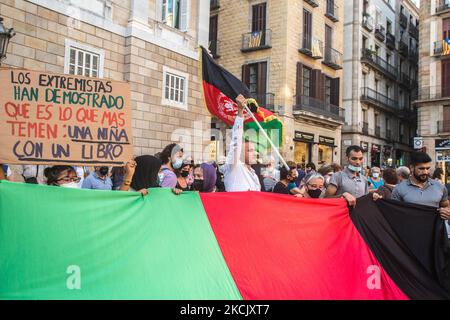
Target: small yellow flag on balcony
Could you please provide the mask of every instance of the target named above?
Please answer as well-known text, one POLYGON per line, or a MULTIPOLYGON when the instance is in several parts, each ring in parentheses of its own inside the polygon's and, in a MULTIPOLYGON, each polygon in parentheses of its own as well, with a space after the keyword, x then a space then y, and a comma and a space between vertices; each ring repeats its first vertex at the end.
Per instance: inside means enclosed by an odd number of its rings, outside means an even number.
POLYGON ((447 38, 447 39, 442 40, 442 55, 449 55, 450 53, 450 39, 447 38))
POLYGON ((251 48, 255 48, 260 46, 261 44, 262 35, 263 31, 254 31, 256 32, 252 32, 249 41, 249 47, 251 48))

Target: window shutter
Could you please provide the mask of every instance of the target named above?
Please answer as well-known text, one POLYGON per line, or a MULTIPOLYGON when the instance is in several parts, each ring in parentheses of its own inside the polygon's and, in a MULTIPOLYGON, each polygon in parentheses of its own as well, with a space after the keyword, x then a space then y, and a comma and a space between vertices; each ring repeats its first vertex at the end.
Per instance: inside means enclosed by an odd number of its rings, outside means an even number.
POLYGON ((303 65, 299 62, 298 61, 297 65, 296 88, 296 105, 300 105, 301 104, 302 84, 302 77, 303 77, 302 73, 303 69, 303 65))
POLYGON ((267 64, 266 62, 262 62, 258 64, 258 78, 257 93, 262 96, 266 94, 266 90, 267 68, 267 64))
POLYGON ((187 30, 188 32, 189 24, 189 9, 190 5, 189 0, 180 0, 180 31, 186 32, 187 30))
POLYGON ((250 74, 249 70, 250 66, 248 65, 243 65, 242 68, 242 81, 247 87, 248 88, 250 83, 249 74, 250 74))
POLYGON ((334 106, 339 106, 340 90, 340 78, 336 78, 331 80, 331 104, 336 105, 334 106))

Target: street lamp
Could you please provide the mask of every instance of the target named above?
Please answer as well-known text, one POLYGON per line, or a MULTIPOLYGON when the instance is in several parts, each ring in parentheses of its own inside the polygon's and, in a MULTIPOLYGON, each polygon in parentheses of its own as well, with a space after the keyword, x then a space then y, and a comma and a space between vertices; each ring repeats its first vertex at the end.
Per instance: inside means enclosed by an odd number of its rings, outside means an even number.
POLYGON ((9 41, 15 34, 13 28, 5 28, 3 24, 3 19, 4 18, 0 17, 0 63, 6 56, 7 47, 9 43, 9 41))

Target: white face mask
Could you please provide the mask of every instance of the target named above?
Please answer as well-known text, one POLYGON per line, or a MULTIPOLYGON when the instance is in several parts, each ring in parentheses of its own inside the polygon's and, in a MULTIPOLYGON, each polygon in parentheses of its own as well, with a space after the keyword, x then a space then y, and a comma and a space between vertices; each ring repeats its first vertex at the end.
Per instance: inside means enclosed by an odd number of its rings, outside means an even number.
POLYGON ((69 188, 73 188, 77 189, 79 188, 79 184, 75 182, 72 182, 68 183, 60 185, 60 187, 69 188))
POLYGON ((219 168, 218 167, 220 173, 224 174, 225 169, 225 165, 220 165, 219 168))
POLYGON ((378 178, 379 177, 379 173, 376 172, 372 174, 373 178, 378 178))

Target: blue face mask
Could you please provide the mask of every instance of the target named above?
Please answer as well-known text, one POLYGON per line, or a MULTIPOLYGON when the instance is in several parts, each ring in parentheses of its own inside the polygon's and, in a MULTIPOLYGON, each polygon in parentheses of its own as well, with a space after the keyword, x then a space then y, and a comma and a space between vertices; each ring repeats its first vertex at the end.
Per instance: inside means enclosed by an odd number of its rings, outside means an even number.
POLYGON ((181 168, 181 167, 183 163, 183 159, 181 158, 177 158, 174 163, 172 160, 172 166, 174 169, 178 169, 181 168))
POLYGON ((354 166, 350 164, 346 167, 348 167, 348 169, 354 172, 361 172, 362 168, 358 166, 359 167, 355 166, 354 166))

